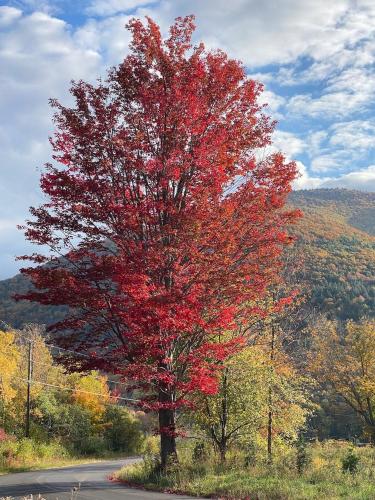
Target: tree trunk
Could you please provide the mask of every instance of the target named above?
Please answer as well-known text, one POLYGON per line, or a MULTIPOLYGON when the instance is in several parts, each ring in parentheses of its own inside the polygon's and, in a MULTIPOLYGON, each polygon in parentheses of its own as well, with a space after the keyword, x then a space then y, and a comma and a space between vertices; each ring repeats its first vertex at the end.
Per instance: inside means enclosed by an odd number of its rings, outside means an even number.
POLYGON ((226 457, 227 447, 225 441, 224 443, 220 443, 219 450, 220 454, 220 458, 221 464, 224 464, 226 461, 226 457))
POLYGON ((225 368, 222 379, 222 390, 223 394, 222 401, 221 429, 221 435, 220 446, 219 446, 221 462, 222 464, 226 462, 227 440, 227 432, 228 410, 228 368, 225 368))
MULTIPOLYGON (((165 408, 160 408, 158 413, 159 417, 160 445, 161 470, 165 470, 168 464, 172 462, 178 462, 177 454, 175 432, 175 412, 173 409, 165 408)), ((159 396, 159 402, 164 403, 171 403, 173 399, 171 394, 165 393, 164 391, 160 391, 159 396)))
POLYGON ((272 430, 273 422, 272 401, 272 390, 270 387, 269 392, 269 409, 268 416, 267 437, 267 444, 268 464, 272 464, 273 459, 272 452, 272 434, 273 428, 272 430))
MULTIPOLYGON (((267 438, 267 443, 268 463, 272 464, 273 460, 272 451, 273 415, 273 386, 272 388, 273 381, 271 376, 269 388, 268 401, 268 415, 267 438)), ((274 371, 274 366, 273 366, 275 354, 275 345, 276 329, 274 321, 272 321, 271 328, 270 356, 271 365, 272 375, 274 371)), ((274 302, 276 297, 273 297, 274 302)))

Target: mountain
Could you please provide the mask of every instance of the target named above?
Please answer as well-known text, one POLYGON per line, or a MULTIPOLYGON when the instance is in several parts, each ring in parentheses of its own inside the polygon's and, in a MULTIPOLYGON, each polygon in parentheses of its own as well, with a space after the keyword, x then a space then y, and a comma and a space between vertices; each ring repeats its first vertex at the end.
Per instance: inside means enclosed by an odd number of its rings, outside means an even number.
MULTIPOLYGON (((311 301, 316 308, 331 317, 344 320, 350 318, 357 319, 364 315, 375 316, 375 193, 371 193, 341 189, 319 189, 293 192, 290 197, 290 203, 304 212, 304 216, 294 230, 297 237, 297 248, 304 259, 304 274, 311 287, 311 301)), ((10 279, 0 281, 0 320, 17 328, 28 322, 50 324, 64 317, 64 308, 43 306, 22 301, 17 303, 11 298, 14 293, 23 293, 29 285, 26 279, 19 274, 10 279)))
POLYGON ((15 294, 23 294, 30 288, 30 281, 21 274, 18 274, 12 278, 0 281, 0 322, 15 328, 20 328, 27 323, 33 323, 49 325, 60 320, 64 317, 66 308, 62 307, 57 307, 45 306, 25 301, 16 302, 12 297, 15 294))
POLYGON ((363 316, 375 316, 375 193, 364 192, 341 189, 319 189, 293 192, 289 202, 302 210, 305 215, 296 228, 298 240, 297 247, 303 255, 305 271, 305 276, 311 288, 311 302, 320 311, 324 312, 328 317, 342 320, 351 319, 356 320, 363 316))

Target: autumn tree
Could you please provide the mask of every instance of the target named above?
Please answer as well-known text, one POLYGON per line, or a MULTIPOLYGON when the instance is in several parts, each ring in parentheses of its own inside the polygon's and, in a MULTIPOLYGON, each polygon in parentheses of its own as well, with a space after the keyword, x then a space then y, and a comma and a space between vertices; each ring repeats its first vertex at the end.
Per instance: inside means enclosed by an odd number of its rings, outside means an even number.
POLYGON ((183 406, 191 392, 215 393, 218 362, 243 344, 241 337, 227 343, 216 343, 217 333, 240 318, 242 303, 262 295, 279 268, 279 254, 289 238, 285 230, 297 213, 282 209, 296 170, 295 163, 286 163, 281 153, 255 155, 270 143, 274 124, 264 114, 258 100, 263 85, 248 78, 242 65, 221 51, 207 52, 202 44, 192 46, 193 20, 191 16, 175 21, 167 39, 163 40, 158 26, 149 18, 145 24, 134 18, 127 27, 132 33, 130 53, 120 65, 110 70, 106 80, 93 85, 81 81, 74 83, 71 90, 76 106, 69 108, 54 100, 56 132, 52 142, 55 163, 47 165, 41 179, 41 187, 48 200, 43 206, 31 209, 32 219, 26 226, 26 237, 32 242, 51 249, 50 255, 40 252, 29 257, 35 266, 22 270, 33 282, 35 289, 23 297, 44 304, 69 306, 67 319, 51 326, 51 332, 63 332, 62 341, 77 350, 90 353, 92 359, 76 368, 96 368, 120 374, 143 390, 143 408, 158 411, 161 440, 161 464, 164 468, 169 458, 176 458, 176 436, 175 411, 183 406))
POLYGON ((60 386, 63 379, 64 368, 55 364, 51 353, 45 342, 45 328, 36 324, 26 324, 23 329, 14 331, 15 336, 14 343, 19 353, 19 359, 17 365, 17 375, 13 382, 16 394, 13 400, 14 424, 19 435, 23 435, 27 394, 28 390, 28 386, 27 382, 29 374, 29 351, 31 348, 31 370, 30 397, 30 420, 31 424, 39 416, 38 400, 50 386, 60 386))
MULTIPOLYGON (((288 408, 290 396, 293 400, 293 393, 302 395, 303 377, 299 376, 304 370, 306 355, 305 341, 307 336, 307 324, 313 312, 308 302, 309 290, 304 277, 304 263, 297 246, 292 244, 283 254, 282 269, 275 282, 270 285, 265 296, 253 304, 249 304, 249 323, 242 326, 242 333, 247 336, 248 345, 261 348, 266 357, 267 373, 264 383, 267 387, 267 420, 266 433, 268 462, 273 463, 273 439, 278 433, 275 429, 275 412, 278 412, 284 397, 284 405, 288 408)), ((307 412, 307 406, 306 393, 299 402, 303 401, 304 411, 298 413, 302 415, 307 412)))
POLYGON ((92 417, 93 424, 99 427, 101 423, 106 410, 106 406, 111 401, 111 397, 107 382, 107 377, 93 371, 86 375, 80 376, 77 374, 72 374, 68 379, 68 384, 72 386, 73 392, 73 401, 85 409, 87 409, 92 417))
POLYGON ((321 322, 315 333, 314 344, 311 356, 311 370, 322 384, 328 385, 344 402, 358 414, 364 425, 365 434, 369 437, 371 442, 375 445, 375 321, 371 319, 365 319, 358 323, 351 321, 347 322, 345 329, 341 331, 334 322, 325 321, 321 322))
MULTIPOLYGON (((304 386, 304 379, 297 373, 286 359, 281 360, 280 352, 276 353, 278 364, 275 359, 271 360, 267 349, 262 346, 249 346, 226 360, 225 366, 220 375, 218 392, 214 395, 197 395, 196 405, 191 416, 198 429, 203 430, 219 454, 221 461, 225 462, 228 450, 236 446, 243 449, 252 448, 259 443, 268 443, 264 448, 268 448, 269 430, 269 412, 272 411, 272 437, 279 442, 285 439, 289 442, 296 440, 299 431, 304 425, 309 409, 309 402, 304 386), (272 386, 272 400, 269 402, 269 390, 272 386)), ((269 459, 269 449, 266 455, 269 459)))
POLYGON ((246 348, 239 353, 226 360, 225 366, 220 374, 218 390, 216 394, 212 395, 200 394, 196 396, 195 404, 192 414, 188 416, 193 420, 198 430, 203 431, 205 437, 209 439, 220 456, 221 462, 225 462, 228 450, 234 445, 241 445, 246 446, 260 429, 265 413, 264 387, 266 379, 264 365, 264 358, 261 353, 251 348, 246 348))
POLYGON ((0 331, 0 396, 1 422, 0 426, 3 428, 7 428, 7 415, 16 395, 15 385, 18 383, 16 379, 18 372, 20 359, 21 357, 20 351, 15 343, 15 333, 11 331, 0 331))

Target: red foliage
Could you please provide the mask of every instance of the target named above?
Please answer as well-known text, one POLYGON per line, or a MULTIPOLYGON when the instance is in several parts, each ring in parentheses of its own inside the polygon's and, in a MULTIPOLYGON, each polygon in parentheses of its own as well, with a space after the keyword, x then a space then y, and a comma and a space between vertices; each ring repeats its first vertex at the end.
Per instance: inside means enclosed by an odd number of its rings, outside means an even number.
POLYGON ((182 405, 191 391, 214 392, 221 359, 242 345, 242 339, 228 344, 216 342, 218 334, 239 320, 244 302, 260 298, 279 271, 281 250, 289 241, 284 229, 297 215, 282 208, 296 172, 295 164, 286 162, 280 152, 257 159, 256 151, 268 145, 274 125, 263 113, 257 101, 263 85, 247 78, 243 66, 222 52, 206 52, 203 46, 191 47, 193 17, 175 20, 167 40, 163 41, 158 26, 151 20, 145 25, 133 19, 128 26, 133 36, 130 55, 117 67, 110 70, 107 81, 92 85, 79 80, 70 89, 76 104, 70 109, 53 100, 57 130, 52 142, 55 163, 47 165, 41 180, 41 187, 49 201, 40 207, 31 209, 33 220, 27 222, 26 235, 30 241, 51 248, 50 256, 32 255, 31 260, 37 265, 23 270, 37 287, 25 297, 43 304, 68 305, 70 311, 65 321, 51 326, 53 331, 62 332, 61 343, 93 354, 85 367, 105 369, 137 382, 145 390, 145 407, 156 409, 175 409, 182 405))
POLYGON ((3 428, 0 428, 0 443, 4 441, 7 441, 12 439, 5 431, 3 428))

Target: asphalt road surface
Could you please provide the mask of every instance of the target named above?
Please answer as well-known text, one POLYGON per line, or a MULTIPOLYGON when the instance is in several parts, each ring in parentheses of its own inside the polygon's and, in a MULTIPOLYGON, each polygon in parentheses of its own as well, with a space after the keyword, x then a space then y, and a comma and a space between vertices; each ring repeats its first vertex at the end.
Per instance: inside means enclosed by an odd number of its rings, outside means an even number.
POLYGON ((125 460, 107 461, 62 468, 10 474, 0 476, 0 498, 9 496, 18 499, 31 494, 37 499, 39 494, 47 500, 69 500, 73 498, 79 500, 165 500, 177 499, 182 500, 192 498, 187 496, 165 494, 154 492, 148 492, 138 489, 128 488, 118 483, 109 480, 109 476, 121 467, 138 460, 130 458, 125 460), (72 498, 72 489, 80 484, 80 490, 72 498))

